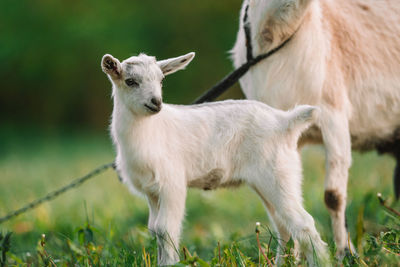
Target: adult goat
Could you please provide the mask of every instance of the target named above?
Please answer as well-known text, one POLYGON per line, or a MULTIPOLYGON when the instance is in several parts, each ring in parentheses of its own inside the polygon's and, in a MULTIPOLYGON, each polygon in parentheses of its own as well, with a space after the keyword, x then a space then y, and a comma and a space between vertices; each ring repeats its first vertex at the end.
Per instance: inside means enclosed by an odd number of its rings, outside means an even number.
POLYGON ((273 107, 285 110, 290 109, 299 104, 318 105, 321 109, 321 119, 302 136, 300 143, 314 142, 324 144, 326 152, 325 202, 331 215, 335 240, 339 255, 343 255, 348 246, 348 239, 345 224, 345 212, 347 193, 348 170, 351 165, 351 148, 362 151, 374 149, 394 154, 397 159, 397 165, 395 173, 395 190, 398 197, 400 190, 400 137, 399 133, 400 123, 400 2, 393 0, 384 1, 360 0, 244 0, 240 16, 240 25, 236 42, 232 50, 233 66, 237 67, 246 62, 246 41, 243 20, 247 9, 251 41, 255 55, 267 52, 280 44, 292 36, 291 40, 277 53, 255 66, 240 80, 241 86, 247 98, 262 101, 273 107))

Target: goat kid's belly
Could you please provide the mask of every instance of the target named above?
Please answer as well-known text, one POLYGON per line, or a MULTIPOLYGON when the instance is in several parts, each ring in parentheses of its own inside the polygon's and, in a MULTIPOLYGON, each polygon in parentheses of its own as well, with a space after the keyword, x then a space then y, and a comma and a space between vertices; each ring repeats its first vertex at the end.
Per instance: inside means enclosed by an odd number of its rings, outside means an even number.
POLYGON ((241 183, 239 179, 235 179, 235 164, 232 163, 232 159, 228 159, 222 155, 218 158, 219 153, 211 153, 208 157, 200 154, 198 156, 188 155, 181 161, 173 161, 172 156, 157 160, 137 161, 117 160, 118 169, 123 179, 128 186, 133 186, 133 191, 146 194, 157 194, 162 187, 167 183, 179 187, 187 186, 207 190, 215 189, 221 187, 236 186, 241 183))
MULTIPOLYGON (((149 167, 154 170, 145 171, 138 169, 136 169, 131 166, 121 172, 124 180, 128 187, 133 186, 134 191, 145 194, 157 194, 162 187, 164 183, 175 184, 180 187, 186 186, 206 190, 212 190, 223 187, 235 187, 241 185, 242 181, 238 178, 234 178, 231 170, 216 167, 201 172, 202 174, 194 177, 193 170, 187 170, 187 174, 186 177, 178 177, 184 175, 174 175, 170 172, 174 171, 169 167, 162 168, 162 166, 157 166, 157 169, 149 167), (167 176, 162 174, 160 175, 155 175, 157 170, 158 173, 159 169, 164 169, 172 175, 167 176)), ((199 170, 194 172, 199 173, 199 170)))
POLYGON ((233 159, 234 156, 227 153, 219 153, 216 151, 208 153, 201 153, 188 157, 184 165, 185 167, 185 176, 187 180, 187 186, 205 190, 212 190, 221 187, 225 187, 231 185, 240 185, 239 179, 232 178, 236 176, 235 166, 238 166, 233 159))
POLYGON ((235 187, 240 186, 242 183, 241 179, 229 177, 226 170, 219 168, 215 168, 213 169, 212 169, 204 175, 190 180, 188 181, 188 185, 189 187, 201 189, 206 190, 212 190, 223 187, 235 187))

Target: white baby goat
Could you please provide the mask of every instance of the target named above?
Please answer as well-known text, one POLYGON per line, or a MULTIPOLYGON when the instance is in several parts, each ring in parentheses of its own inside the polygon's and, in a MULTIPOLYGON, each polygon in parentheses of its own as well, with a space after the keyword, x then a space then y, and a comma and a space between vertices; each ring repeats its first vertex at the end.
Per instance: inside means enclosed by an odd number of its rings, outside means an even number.
POLYGON ((113 86, 114 109, 112 114, 111 131, 117 152, 116 166, 125 183, 146 196, 150 210, 148 226, 157 236, 159 265, 169 265, 180 261, 177 251, 184 211, 187 187, 195 187, 207 190, 220 187, 235 186, 245 182, 259 194, 276 226, 283 244, 292 236, 300 245, 310 264, 314 264, 313 250, 320 259, 326 260, 325 244, 321 239, 315 227, 313 218, 304 209, 302 205, 301 183, 302 179, 301 164, 297 150, 297 142, 300 135, 315 119, 316 109, 311 106, 299 106, 288 112, 277 110, 259 102, 247 100, 237 101, 227 101, 189 106, 162 104, 162 81, 165 76, 183 68, 194 58, 194 52, 179 57, 158 61, 154 58, 143 54, 129 58, 121 63, 110 55, 104 55, 101 65, 103 70, 108 76, 113 86))

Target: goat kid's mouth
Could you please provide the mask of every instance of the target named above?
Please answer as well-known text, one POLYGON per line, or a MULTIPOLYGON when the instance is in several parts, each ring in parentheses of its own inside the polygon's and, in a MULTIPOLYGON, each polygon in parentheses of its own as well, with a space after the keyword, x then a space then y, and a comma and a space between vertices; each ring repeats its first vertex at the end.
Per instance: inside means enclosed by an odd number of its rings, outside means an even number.
POLYGON ((148 110, 152 113, 154 113, 154 114, 159 112, 161 110, 161 106, 150 105, 148 104, 144 104, 144 105, 147 109, 148 110))

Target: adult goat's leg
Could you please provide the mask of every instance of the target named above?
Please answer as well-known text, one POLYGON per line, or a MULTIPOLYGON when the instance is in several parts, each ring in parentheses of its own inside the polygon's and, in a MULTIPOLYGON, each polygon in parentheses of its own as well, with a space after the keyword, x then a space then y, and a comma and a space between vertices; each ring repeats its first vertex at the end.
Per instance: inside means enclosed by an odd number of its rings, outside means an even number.
MULTIPOLYGON (((326 152, 326 166, 325 189, 324 200, 331 216, 332 224, 337 250, 337 255, 341 258, 349 248, 348 234, 346 229, 345 216, 347 194, 348 172, 351 162, 351 143, 347 116, 342 112, 323 108, 321 115, 320 125, 326 152)), ((350 243, 350 248, 354 253, 354 246, 350 243)))

